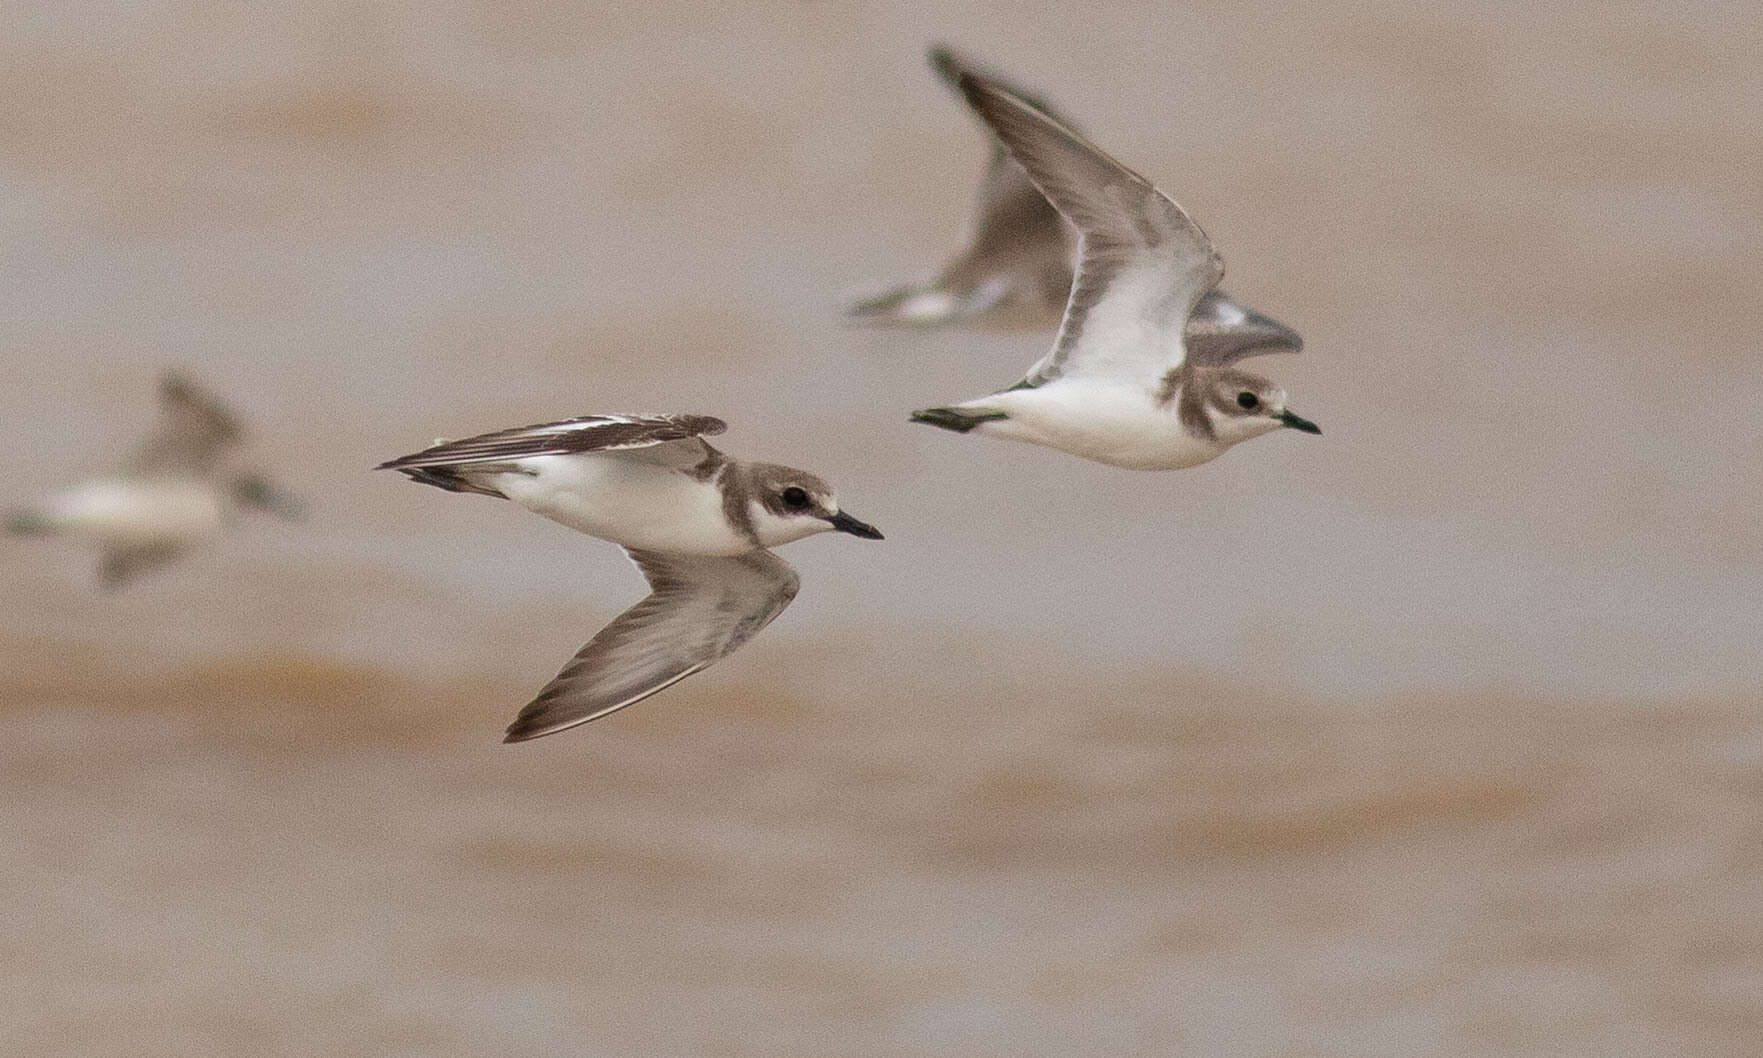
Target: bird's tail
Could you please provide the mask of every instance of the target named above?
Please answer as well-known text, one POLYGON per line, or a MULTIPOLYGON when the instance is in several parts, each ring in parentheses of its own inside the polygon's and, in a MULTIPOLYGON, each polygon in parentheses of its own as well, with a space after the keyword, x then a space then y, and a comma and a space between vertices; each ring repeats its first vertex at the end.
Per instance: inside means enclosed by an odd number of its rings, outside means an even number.
POLYGON ((411 480, 453 492, 478 494, 499 498, 506 498, 501 492, 471 481, 454 468, 445 466, 429 466, 417 467, 405 466, 392 468, 408 476, 411 480))
POLYGON ((1008 417, 1005 413, 964 410, 959 408, 942 407, 925 409, 913 412, 910 417, 910 421, 924 423, 955 432, 966 433, 985 422, 1004 419, 1008 417))

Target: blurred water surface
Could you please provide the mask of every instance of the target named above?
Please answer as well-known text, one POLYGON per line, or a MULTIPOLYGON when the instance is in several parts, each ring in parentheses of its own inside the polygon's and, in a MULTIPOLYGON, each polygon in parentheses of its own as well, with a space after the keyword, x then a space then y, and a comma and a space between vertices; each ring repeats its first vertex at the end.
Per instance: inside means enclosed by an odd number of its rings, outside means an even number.
POLYGON ((921 4, 441 4, 99 4, 14 10, 0 63, 1 382, 8 505, 107 465, 148 425, 153 375, 182 364, 248 412, 260 460, 314 500, 306 525, 263 523, 116 598, 92 589, 88 556, 37 541, 0 541, 5 958, 22 1010, 0 1021, 0 1048, 24 1053, 1045 1054, 1748 1053, 1763 1032, 1759 834, 1763 597, 1763 182, 1763 23, 1732 5, 1091 5, 921 4), (973 124, 921 64, 931 39, 961 45, 1057 102, 1106 147, 1177 195, 1223 250, 1232 293, 1303 331, 1306 353, 1263 363, 1326 434, 1266 437, 1192 472, 1144 476, 906 424, 906 411, 1004 385, 1044 350, 1047 336, 847 330, 835 316, 842 297, 930 267, 957 244, 984 151, 973 124), (731 420, 723 448, 820 471, 887 543, 822 538, 789 548, 805 591, 765 636, 703 677, 588 730, 509 750, 499 726, 639 584, 616 552, 502 505, 420 489, 365 468, 441 436, 612 410, 710 411, 731 420))

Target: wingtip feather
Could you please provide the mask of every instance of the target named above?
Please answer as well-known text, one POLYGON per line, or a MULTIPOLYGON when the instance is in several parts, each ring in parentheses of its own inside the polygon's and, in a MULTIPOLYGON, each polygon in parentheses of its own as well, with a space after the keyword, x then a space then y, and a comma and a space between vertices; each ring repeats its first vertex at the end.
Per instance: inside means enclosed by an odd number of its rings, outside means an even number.
POLYGON ((502 740, 503 744, 511 744, 533 740, 548 732, 541 730, 533 730, 520 727, 518 723, 508 725, 502 740))
POLYGON ((969 70, 957 70, 955 74, 953 83, 970 105, 977 110, 981 110, 988 86, 982 77, 969 70))
POLYGON ((521 709, 514 720, 507 725, 502 742, 506 744, 528 741, 592 720, 592 715, 560 721, 552 707, 549 695, 543 692, 539 697, 521 709))
POLYGON ((931 45, 927 50, 927 61, 940 79, 953 86, 965 68, 965 64, 957 52, 946 44, 939 42, 931 45))
POLYGON ((161 399, 169 403, 187 400, 194 396, 196 388, 193 378, 184 370, 177 368, 169 368, 161 372, 158 379, 158 391, 161 399))

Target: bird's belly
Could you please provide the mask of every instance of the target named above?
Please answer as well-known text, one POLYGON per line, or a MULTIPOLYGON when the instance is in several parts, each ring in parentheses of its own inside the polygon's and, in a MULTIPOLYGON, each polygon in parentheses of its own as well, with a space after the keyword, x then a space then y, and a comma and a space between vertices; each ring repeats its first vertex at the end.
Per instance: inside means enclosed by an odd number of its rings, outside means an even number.
POLYGON ((1208 462, 1223 450, 1215 441, 1189 433, 1174 407, 1160 406, 1135 387, 1052 386, 995 395, 991 402, 1008 417, 982 424, 979 431, 996 437, 1044 445, 1108 465, 1137 470, 1174 470, 1208 462))
POLYGON ((212 488, 200 482, 142 482, 102 479, 85 483, 61 493, 50 500, 43 514, 59 530, 115 544, 141 544, 202 539, 216 534, 224 527, 225 513, 220 500, 212 488))
POLYGON ((538 456, 521 462, 524 473, 498 473, 490 482, 510 499, 543 516, 577 531, 630 548, 678 553, 725 555, 753 550, 755 544, 732 527, 723 512, 721 492, 713 483, 701 482, 672 469, 609 455, 538 456))

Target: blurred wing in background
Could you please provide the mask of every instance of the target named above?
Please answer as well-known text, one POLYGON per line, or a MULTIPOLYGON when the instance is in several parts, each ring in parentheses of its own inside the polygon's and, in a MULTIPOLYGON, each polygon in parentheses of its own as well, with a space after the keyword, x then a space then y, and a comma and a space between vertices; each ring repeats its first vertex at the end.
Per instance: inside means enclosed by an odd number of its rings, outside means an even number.
POLYGON ((142 476, 154 476, 183 474, 199 476, 213 472, 225 450, 243 440, 243 429, 237 418, 219 399, 204 391, 185 375, 169 371, 160 381, 161 420, 128 466, 129 472, 142 476))
POLYGON ((176 542, 165 541, 133 545, 110 545, 103 550, 99 568, 100 585, 107 590, 120 589, 142 574, 177 559, 185 550, 184 545, 176 542))
POLYGON ((601 630, 519 715, 507 730, 506 742, 532 739, 597 719, 665 689, 737 649, 785 609, 797 594, 799 578, 791 566, 764 550, 733 556, 691 556, 629 550, 629 554, 650 584, 652 593, 601 630))
MULTIPOLYGON (((950 272, 960 271, 969 282, 994 272, 1027 273, 1017 279, 1056 279, 1048 293, 1057 296, 1056 308, 1062 308, 1071 283, 1074 233, 1002 142, 992 137, 992 150, 975 205, 973 235, 969 249, 951 267, 950 272)), ((1070 123, 1038 97, 1030 95, 944 46, 938 46, 929 53, 933 68, 948 87, 960 94, 959 79, 964 74, 981 76, 1018 96, 1069 127, 1070 123)))
MULTIPOLYGON (((992 150, 976 199, 969 245, 928 284, 911 284, 859 302, 847 309, 848 316, 868 322, 929 325, 959 322, 1011 299, 1039 312, 1026 322, 1039 326, 1050 326, 1065 303, 1071 283, 1073 232, 1001 142, 991 137, 992 150)), ((928 53, 931 66, 945 84, 956 91, 961 74, 984 72, 947 46, 936 46, 928 53)), ((983 73, 992 83, 1007 84, 1002 79, 983 73)), ((1052 109, 1037 101, 1044 113, 1052 109)))

